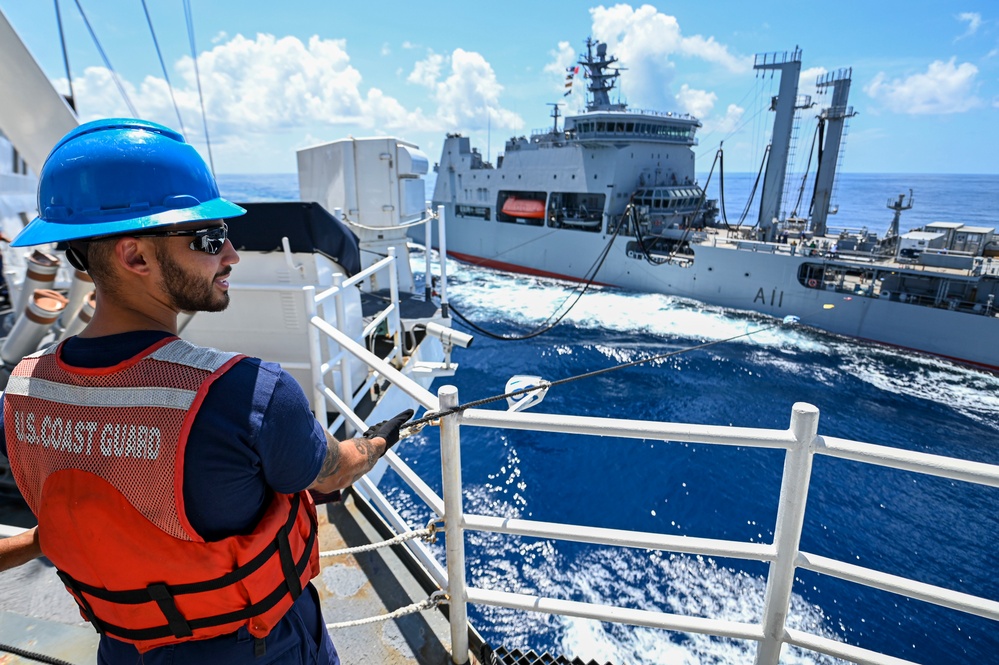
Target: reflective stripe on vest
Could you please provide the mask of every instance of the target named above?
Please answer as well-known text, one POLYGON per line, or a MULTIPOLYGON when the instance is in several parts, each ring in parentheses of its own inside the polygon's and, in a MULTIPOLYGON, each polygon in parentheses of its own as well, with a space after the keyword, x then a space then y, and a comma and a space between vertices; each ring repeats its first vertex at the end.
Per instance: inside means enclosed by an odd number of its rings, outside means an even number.
POLYGON ((14 369, 4 401, 5 426, 12 471, 28 504, 38 517, 40 544, 88 619, 98 630, 135 645, 141 653, 157 646, 232 633, 244 625, 254 637, 264 637, 281 620, 308 581, 319 573, 316 510, 308 494, 275 494, 254 532, 207 543, 189 526, 184 509, 182 486, 184 451, 190 428, 210 385, 242 357, 168 338, 135 357, 113 367, 94 370, 65 366, 55 346, 28 357, 14 369))
POLYGON ((44 482, 51 474, 64 469, 80 469, 105 479, 121 492, 140 513, 172 537, 200 541, 200 536, 190 527, 184 510, 181 479, 176 473, 183 468, 183 453, 197 409, 212 382, 243 356, 199 347, 173 337, 164 339, 137 356, 110 368, 90 369, 69 367, 59 360, 58 345, 24 358, 12 373, 5 396, 5 423, 14 425, 14 437, 8 437, 8 444, 24 462, 14 472, 16 481, 30 508, 38 515, 38 501, 44 482))

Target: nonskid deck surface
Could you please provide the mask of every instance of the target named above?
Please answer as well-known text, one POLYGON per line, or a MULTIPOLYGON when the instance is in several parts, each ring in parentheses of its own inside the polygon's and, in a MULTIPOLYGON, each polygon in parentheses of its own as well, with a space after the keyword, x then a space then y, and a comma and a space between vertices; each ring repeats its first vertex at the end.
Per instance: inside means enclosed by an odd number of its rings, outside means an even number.
MULTIPOLYGON (((0 644, 57 658, 73 664, 92 665, 96 660, 98 634, 81 620, 77 608, 56 576, 54 567, 44 558, 0 574, 0 644)), ((428 595, 393 548, 381 548, 374 551, 322 559, 322 573, 312 581, 321 596, 324 617, 327 623, 337 623, 381 615, 426 599, 428 595)), ((448 622, 440 610, 432 609, 391 620, 332 630, 331 636, 343 663, 382 663, 392 665, 441 663, 450 662, 448 622)), ((319 508, 321 551, 330 551, 384 540, 351 495, 342 503, 328 504, 319 508)), ((33 664, 39 661, 0 651, 0 664, 33 664)))

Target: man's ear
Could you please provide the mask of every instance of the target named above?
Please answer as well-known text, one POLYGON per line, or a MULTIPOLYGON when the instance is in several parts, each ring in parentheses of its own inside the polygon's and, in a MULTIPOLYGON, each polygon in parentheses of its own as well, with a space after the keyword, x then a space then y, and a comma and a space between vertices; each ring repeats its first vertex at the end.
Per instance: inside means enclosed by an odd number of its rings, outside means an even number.
POLYGON ((137 238, 131 237, 123 237, 115 243, 114 254, 120 266, 126 271, 141 275, 148 275, 150 271, 150 258, 154 252, 152 245, 137 238))

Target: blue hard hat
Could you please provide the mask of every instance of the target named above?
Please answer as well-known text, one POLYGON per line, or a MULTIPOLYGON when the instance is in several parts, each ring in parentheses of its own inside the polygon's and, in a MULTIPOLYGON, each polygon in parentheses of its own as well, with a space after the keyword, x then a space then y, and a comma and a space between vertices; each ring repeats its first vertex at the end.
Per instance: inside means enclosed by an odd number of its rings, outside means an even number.
POLYGON ((40 173, 38 191, 38 216, 20 232, 11 244, 16 247, 125 234, 188 222, 229 218, 244 214, 244 209, 220 197, 216 181, 199 153, 177 132, 159 124, 138 119, 114 118, 85 123, 68 133, 51 151, 40 173))

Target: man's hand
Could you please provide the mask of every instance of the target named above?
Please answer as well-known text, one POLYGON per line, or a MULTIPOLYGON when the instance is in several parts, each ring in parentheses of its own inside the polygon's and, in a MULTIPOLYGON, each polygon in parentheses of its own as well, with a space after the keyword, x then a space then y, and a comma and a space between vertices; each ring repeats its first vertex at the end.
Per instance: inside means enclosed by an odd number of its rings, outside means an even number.
POLYGON ((415 411, 407 409, 390 420, 380 422, 367 430, 363 435, 341 442, 326 430, 327 448, 325 459, 318 475, 308 489, 327 494, 347 487, 373 468, 379 459, 389 447, 398 442, 400 429, 412 416, 415 411))
POLYGON ((381 421, 364 432, 363 436, 368 439, 372 439, 380 437, 386 441, 385 452, 399 440, 399 433, 402 426, 411 419, 414 413, 413 409, 407 409, 391 419, 385 421, 381 421))

